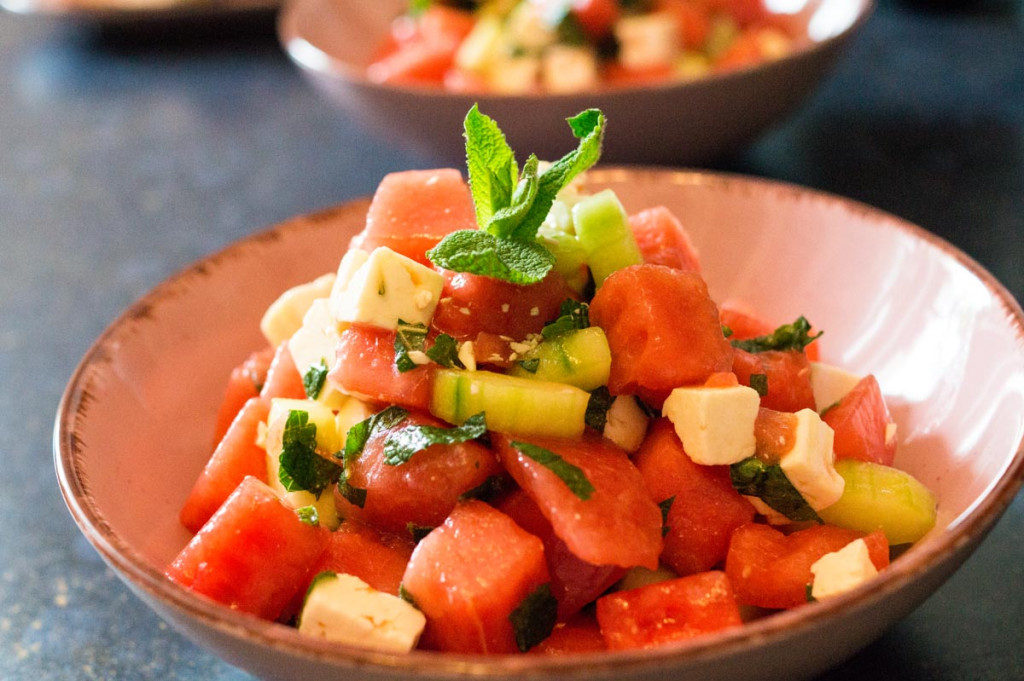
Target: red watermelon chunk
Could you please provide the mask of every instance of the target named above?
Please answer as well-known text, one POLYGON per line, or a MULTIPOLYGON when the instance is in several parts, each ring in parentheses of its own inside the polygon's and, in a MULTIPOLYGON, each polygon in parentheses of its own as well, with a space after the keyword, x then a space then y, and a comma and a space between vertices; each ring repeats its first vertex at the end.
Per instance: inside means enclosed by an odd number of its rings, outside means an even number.
POLYGON ((834 406, 825 411, 822 418, 834 431, 834 449, 836 459, 853 459, 891 465, 895 456, 896 438, 886 439, 888 427, 892 421, 876 378, 869 374, 863 378, 834 406))
POLYGON ((681 223, 669 209, 663 206, 657 206, 629 216, 629 224, 645 262, 699 273, 701 268, 697 251, 681 223))
POLYGON ((343 392, 359 396, 367 401, 399 405, 407 408, 428 411, 435 364, 429 364, 404 372, 399 371, 395 363, 395 342, 396 332, 362 324, 353 324, 341 334, 337 349, 337 360, 327 379, 343 392))
POLYGON ((510 436, 494 433, 492 443, 506 469, 516 481, 537 504, 552 526, 555 533, 578 558, 592 565, 607 565, 625 568, 639 566, 656 569, 662 548, 661 513, 645 487, 642 476, 623 451, 595 433, 585 433, 582 439, 532 438, 530 444, 552 453, 560 460, 581 472, 593 489, 586 499, 581 498, 551 469, 523 453, 510 436))

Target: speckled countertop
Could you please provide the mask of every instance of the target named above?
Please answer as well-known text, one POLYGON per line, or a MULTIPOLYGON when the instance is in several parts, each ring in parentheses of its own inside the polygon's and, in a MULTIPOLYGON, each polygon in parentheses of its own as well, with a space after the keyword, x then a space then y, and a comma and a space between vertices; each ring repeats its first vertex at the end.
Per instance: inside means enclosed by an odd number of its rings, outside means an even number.
MULTIPOLYGON (((396 143, 369 138, 320 99, 279 50, 268 15, 222 25, 129 33, 73 21, 0 14, 0 542, 0 679, 42 681, 80 679, 211 679, 239 681, 250 678, 175 634, 125 589, 78 532, 64 506, 53 473, 50 431, 64 383, 91 342, 122 308, 182 266, 260 227, 369 192, 387 171, 432 165, 431 159, 406 154, 396 143)), ((717 161, 713 167, 790 181, 857 198, 920 224, 964 249, 1024 301, 1024 5, 1010 0, 968 3, 883 0, 834 73, 797 114, 734 158, 717 161)), ((823 681, 1019 681, 1024 673, 1024 499, 1019 496, 976 554, 923 606, 850 661, 822 677, 823 681)))

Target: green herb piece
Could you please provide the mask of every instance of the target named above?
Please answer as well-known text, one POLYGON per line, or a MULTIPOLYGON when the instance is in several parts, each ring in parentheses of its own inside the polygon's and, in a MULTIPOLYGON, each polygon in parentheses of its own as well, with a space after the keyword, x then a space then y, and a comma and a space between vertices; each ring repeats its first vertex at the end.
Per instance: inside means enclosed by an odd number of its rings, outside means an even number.
POLYGON ((526 371, 530 373, 535 374, 539 368, 540 362, 540 358, 532 358, 530 359, 522 360, 518 362, 519 366, 520 366, 526 371))
POLYGON ((392 431, 385 440, 383 448, 385 463, 393 466, 408 462, 414 454, 437 444, 454 445, 481 437, 487 432, 483 411, 470 417, 460 426, 449 428, 425 425, 411 425, 392 431))
POLYGON ((346 463, 352 461, 360 456, 366 443, 373 434, 387 430, 395 426, 407 417, 408 411, 400 407, 393 405, 352 426, 347 432, 343 456, 346 463))
POLYGON ((307 490, 318 498, 325 489, 339 479, 342 469, 339 465, 326 459, 317 452, 316 431, 316 423, 309 423, 307 411, 291 410, 286 421, 282 437, 283 445, 280 457, 279 480, 287 491, 307 490))
POLYGON ((810 336, 811 324, 801 315, 794 323, 779 326, 770 334, 746 340, 736 340, 730 341, 733 347, 753 353, 775 350, 790 350, 803 351, 806 346, 821 336, 823 331, 810 336))
POLYGON ((786 476, 780 465, 767 463, 755 457, 750 457, 730 466, 730 474, 733 487, 744 495, 758 497, 768 506, 794 521, 816 521, 821 522, 819 517, 786 476))
POLYGON ((751 374, 749 379, 750 383, 750 387, 756 391, 761 398, 768 394, 768 378, 767 374, 751 374))
POLYGON ((667 524, 668 516, 676 497, 672 496, 664 500, 658 504, 661 511, 663 525, 662 528, 662 536, 667 535, 669 528, 667 524))
POLYGON ((401 373, 416 369, 419 365, 411 358, 410 353, 415 351, 422 352, 424 348, 427 332, 427 326, 421 323, 412 324, 399 319, 394 343, 395 359, 395 365, 401 373))
POLYGON ((322 357, 319 365, 312 365, 305 373, 303 377, 303 384, 305 393, 308 398, 314 400, 318 398, 325 384, 329 369, 325 360, 322 357))
POLYGON ((338 483, 338 491, 340 495, 350 503, 359 508, 364 508, 367 494, 367 489, 352 486, 348 481, 348 475, 347 471, 343 471, 343 473, 340 477, 338 483))
POLYGON ((581 469, 565 460, 557 454, 539 446, 524 442, 512 441, 510 445, 529 458, 547 468, 563 481, 574 495, 584 501, 588 500, 595 490, 592 484, 581 469))
POLYGON ((730 327, 726 325, 722 325, 722 330, 724 338, 729 338, 734 335, 734 331, 730 327))
POLYGON ((405 588, 404 583, 400 583, 398 592, 398 596, 404 601, 412 605, 418 609, 418 607, 410 592, 405 588))
POLYGON ((296 512, 301 522, 316 527, 319 525, 319 517, 317 508, 313 504, 296 509, 296 512))
POLYGON ((433 361, 438 364, 447 368, 455 368, 464 369, 465 366, 458 356, 458 345, 456 341, 451 335, 441 333, 434 340, 434 344, 426 351, 426 355, 433 361))
POLYGON ((813 595, 813 582, 809 582, 805 588, 805 597, 807 602, 815 602, 817 599, 813 595))
POLYGON ((521 652, 526 652, 549 636, 553 630, 557 620, 557 608, 558 604, 551 592, 550 584, 546 583, 540 586, 525 598, 516 609, 510 613, 509 620, 513 627, 517 646, 521 652))
POLYGON ((589 314, 589 305, 584 302, 568 299, 561 304, 559 317, 542 328, 541 335, 546 339, 551 338, 570 331, 584 329, 590 327, 589 314))
POLYGON ((427 536, 434 528, 429 526, 418 525, 414 523, 408 522, 406 528, 412 539, 417 543, 427 536))
POLYGON ((520 173, 515 157, 498 125, 474 105, 467 114, 464 123, 468 173, 479 229, 452 232, 426 254, 433 264, 449 270, 488 276, 519 284, 529 284, 542 280, 555 263, 554 256, 536 240, 537 231, 550 210, 558 192, 577 175, 596 163, 600 155, 605 123, 604 115, 596 109, 587 110, 567 120, 571 129, 580 142, 576 150, 570 152, 539 174, 539 160, 531 155, 520 173))
POLYGON ((607 422, 607 413, 615 399, 610 393, 606 386, 601 386, 590 393, 590 397, 588 403, 585 414, 585 424, 590 427, 602 433, 607 422))
POLYGON ((507 477, 503 475, 490 475, 481 484, 463 493, 459 496, 459 500, 474 499, 478 499, 486 501, 495 498, 507 489, 509 485, 509 481, 507 477))

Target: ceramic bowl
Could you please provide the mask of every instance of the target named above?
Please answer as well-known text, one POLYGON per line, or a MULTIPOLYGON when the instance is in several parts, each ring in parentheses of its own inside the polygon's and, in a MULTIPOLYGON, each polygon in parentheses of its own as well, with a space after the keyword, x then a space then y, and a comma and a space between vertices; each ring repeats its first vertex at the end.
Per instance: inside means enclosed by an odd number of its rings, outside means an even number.
POLYGON ((437 135, 436 130, 461 130, 463 118, 474 102, 501 125, 511 144, 523 157, 532 152, 542 159, 555 160, 575 145, 564 119, 592 106, 604 110, 611 126, 602 158, 605 162, 686 165, 697 165, 737 149, 789 113, 811 92, 829 70, 845 44, 872 12, 875 0, 796 0, 807 23, 811 42, 786 58, 755 67, 687 82, 598 90, 579 94, 513 96, 446 93, 438 88, 384 86, 367 81, 364 69, 395 16, 406 6, 405 0, 286 0, 279 21, 279 37, 289 56, 322 93, 348 115, 393 143, 406 145, 445 162, 463 165, 464 153, 461 137, 437 135))
POLYGON ((353 234, 363 226, 366 199, 296 219, 243 240, 175 275, 130 307, 93 345, 72 377, 57 414, 54 447, 58 479, 68 507, 86 537, 126 584, 177 630, 240 668, 267 679, 364 681, 370 679, 673 679, 677 681, 800 680, 842 662, 923 601, 967 558, 1009 504, 1024 480, 1024 315, 1012 296, 989 274, 953 246, 900 219, 852 201, 770 181, 699 172, 606 168, 590 172, 592 187, 614 187, 629 211, 663 203, 682 218, 700 251, 706 278, 714 297, 740 296, 772 319, 791 319, 802 313, 823 331, 823 359, 861 373, 874 372, 888 398, 902 438, 896 461, 938 494, 940 521, 933 532, 894 561, 875 581, 832 600, 813 603, 673 648, 557 658, 530 655, 483 658, 423 652, 401 655, 370 652, 306 638, 293 629, 238 613, 183 590, 163 577, 163 569, 190 538, 177 522, 178 511, 209 454, 214 414, 230 369, 263 341, 257 327, 265 307, 284 289, 334 269, 353 234))

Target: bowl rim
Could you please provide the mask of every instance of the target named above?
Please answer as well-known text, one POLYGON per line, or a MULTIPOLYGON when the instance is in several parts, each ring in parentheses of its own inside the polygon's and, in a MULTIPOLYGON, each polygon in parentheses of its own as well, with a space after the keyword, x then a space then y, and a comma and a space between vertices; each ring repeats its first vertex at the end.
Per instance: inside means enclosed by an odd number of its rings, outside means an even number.
MULTIPOLYGON (((84 415, 91 401, 86 389, 90 368, 107 360, 106 345, 124 325, 146 316, 154 304, 220 261, 261 242, 278 240, 281 233, 316 228, 323 221, 366 209, 370 198, 365 196, 291 218, 237 240, 175 272, 140 297, 111 322, 88 349, 71 376, 58 405, 53 432, 53 454, 57 480, 67 508, 86 539, 129 587, 143 591, 163 604, 227 636, 275 649, 291 656, 348 668, 371 666, 411 675, 441 675, 453 678, 499 676, 522 673, 555 674, 568 678, 601 671, 632 670, 719 658, 753 644, 768 644, 788 634, 819 627, 840 611, 868 609, 922 574, 955 567, 967 557, 956 549, 982 541, 1024 485, 1024 434, 1007 465, 976 501, 940 532, 928 535, 871 582, 839 596, 777 613, 728 631, 666 647, 639 651, 616 651, 558 656, 518 655, 477 656, 414 650, 407 654, 386 653, 329 642, 302 635, 292 627, 239 612, 175 585, 115 533, 90 499, 77 462, 82 446, 72 425, 84 415)), ((838 206, 890 228, 897 229, 936 248, 972 273, 996 299, 1016 332, 1017 343, 1024 345, 1024 311, 1011 293, 979 263, 951 243, 917 225, 860 201, 778 180, 714 171, 636 166, 599 166, 587 174, 596 183, 630 180, 638 183, 649 179, 694 184, 737 184, 781 191, 838 206)))
POLYGON ((365 70, 354 66, 330 53, 326 48, 316 45, 298 31, 297 17, 306 4, 331 0, 282 0, 277 20, 277 33, 279 41, 290 58, 304 70, 315 74, 337 78, 352 85, 408 96, 457 101, 489 103, 520 101, 531 103, 539 101, 562 102, 568 103, 583 97, 604 99, 633 97, 642 92, 663 92, 710 87, 717 83, 745 80, 757 74, 782 68, 799 60, 808 59, 838 47, 860 30, 875 12, 879 0, 857 0, 863 3, 862 10, 845 29, 822 40, 813 40, 781 58, 723 72, 710 73, 692 80, 670 80, 620 86, 601 86, 589 92, 562 93, 532 92, 518 94, 489 92, 453 92, 431 85, 377 83, 366 77, 365 70))

